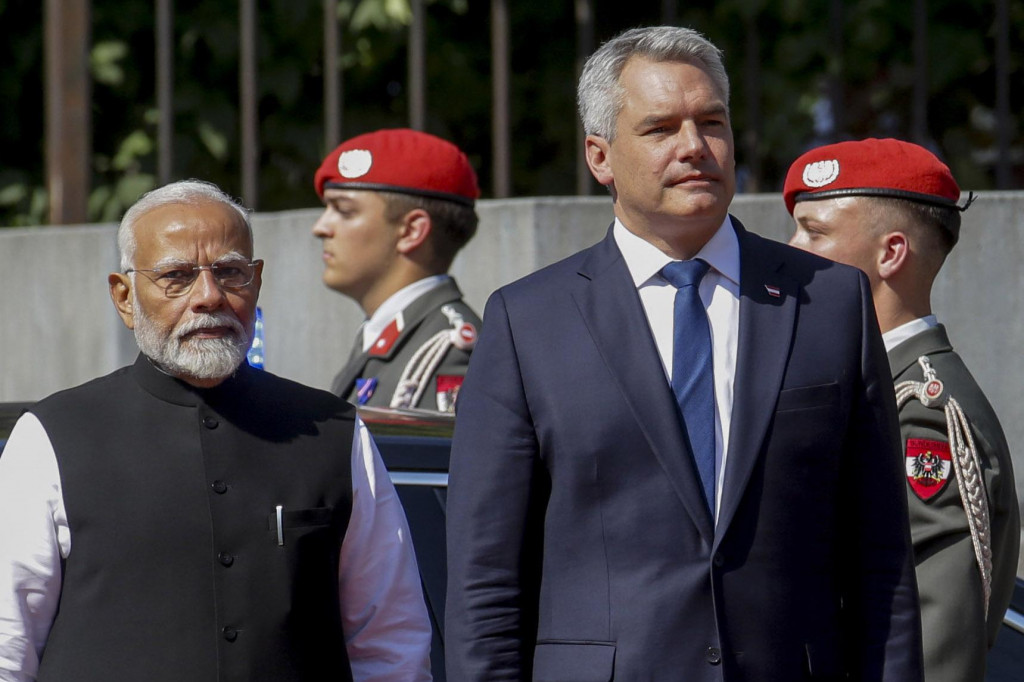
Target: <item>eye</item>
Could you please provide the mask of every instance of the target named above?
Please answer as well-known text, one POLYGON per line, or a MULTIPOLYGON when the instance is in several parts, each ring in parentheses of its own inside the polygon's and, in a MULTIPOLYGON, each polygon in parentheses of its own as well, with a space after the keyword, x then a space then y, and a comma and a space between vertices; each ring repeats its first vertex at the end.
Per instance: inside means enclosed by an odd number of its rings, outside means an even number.
POLYGON ((245 271, 245 265, 240 263, 226 263, 224 264, 214 265, 212 269, 217 276, 222 278, 229 279, 238 277, 243 275, 245 271))
POLYGON ((157 279, 164 282, 172 283, 187 281, 193 277, 193 269, 189 268, 188 269, 175 267, 161 271, 157 275, 157 279))

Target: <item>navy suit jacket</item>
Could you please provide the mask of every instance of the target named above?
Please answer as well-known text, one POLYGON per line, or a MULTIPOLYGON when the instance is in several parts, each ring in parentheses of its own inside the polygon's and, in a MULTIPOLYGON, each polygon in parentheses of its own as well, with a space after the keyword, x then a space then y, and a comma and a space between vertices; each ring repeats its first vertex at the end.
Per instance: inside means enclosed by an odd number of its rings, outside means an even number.
POLYGON ((448 680, 576 682, 651 680, 792 682, 803 679, 920 681, 921 643, 893 387, 864 274, 748 233, 733 219, 739 237, 741 261, 739 338, 730 442, 717 526, 704 503, 679 413, 636 290, 613 237, 494 293, 487 304, 484 327, 460 396, 452 453, 448 509, 449 577, 446 616, 448 680))

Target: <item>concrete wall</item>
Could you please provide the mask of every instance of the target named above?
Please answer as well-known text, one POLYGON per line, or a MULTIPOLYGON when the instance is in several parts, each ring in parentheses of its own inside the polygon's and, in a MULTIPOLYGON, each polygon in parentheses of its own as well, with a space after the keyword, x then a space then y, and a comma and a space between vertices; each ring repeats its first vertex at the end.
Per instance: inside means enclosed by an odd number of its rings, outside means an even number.
MULTIPOLYGON (((136 352, 132 335, 122 327, 107 296, 106 275, 117 268, 113 225, 0 230, 0 402, 32 400, 105 373, 132 360, 136 352)), ((1016 456, 1017 472, 1024 472, 1024 391, 1020 390, 1024 359, 1020 351, 1024 334, 1024 192, 984 194, 965 215, 961 241, 941 273, 935 291, 934 308, 999 413, 1016 456)), ((255 216, 256 255, 267 260, 261 301, 266 325, 267 369, 318 387, 326 387, 343 362, 362 315, 355 304, 321 286, 320 242, 309 233, 319 210, 305 210, 255 216)), ((578 198, 562 197, 482 201, 480 231, 452 267, 471 304, 481 312, 488 294, 497 287, 601 239, 613 215, 608 197, 578 198)), ((792 229, 779 195, 738 196, 732 210, 750 230, 785 241, 792 229)), ((1020 474, 1018 489, 1024 491, 1024 473, 1020 474)))

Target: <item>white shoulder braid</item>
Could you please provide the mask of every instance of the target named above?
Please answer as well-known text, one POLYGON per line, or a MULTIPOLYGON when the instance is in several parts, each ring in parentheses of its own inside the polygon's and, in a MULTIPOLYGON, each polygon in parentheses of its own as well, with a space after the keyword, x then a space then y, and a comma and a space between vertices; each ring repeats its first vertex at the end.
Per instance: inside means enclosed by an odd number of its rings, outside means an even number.
POLYGON ((956 399, 947 393, 928 357, 923 355, 917 359, 924 373, 924 382, 904 381, 895 386, 898 407, 902 408, 910 399, 916 398, 926 407, 944 411, 953 464, 960 496, 966 513, 983 588, 985 615, 987 619, 991 588, 992 562, 990 516, 987 497, 979 459, 970 426, 966 416, 956 399))

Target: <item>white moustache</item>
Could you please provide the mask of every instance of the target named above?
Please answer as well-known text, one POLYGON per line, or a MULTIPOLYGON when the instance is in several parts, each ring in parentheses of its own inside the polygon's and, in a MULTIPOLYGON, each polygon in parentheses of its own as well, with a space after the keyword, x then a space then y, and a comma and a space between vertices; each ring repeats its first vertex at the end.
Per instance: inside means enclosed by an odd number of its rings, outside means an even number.
POLYGON ((240 336, 244 335, 244 329, 241 323, 234 316, 221 312, 219 313, 200 313, 193 316, 179 326, 175 335, 180 340, 190 334, 208 329, 220 328, 224 327, 228 328, 235 334, 240 336))

